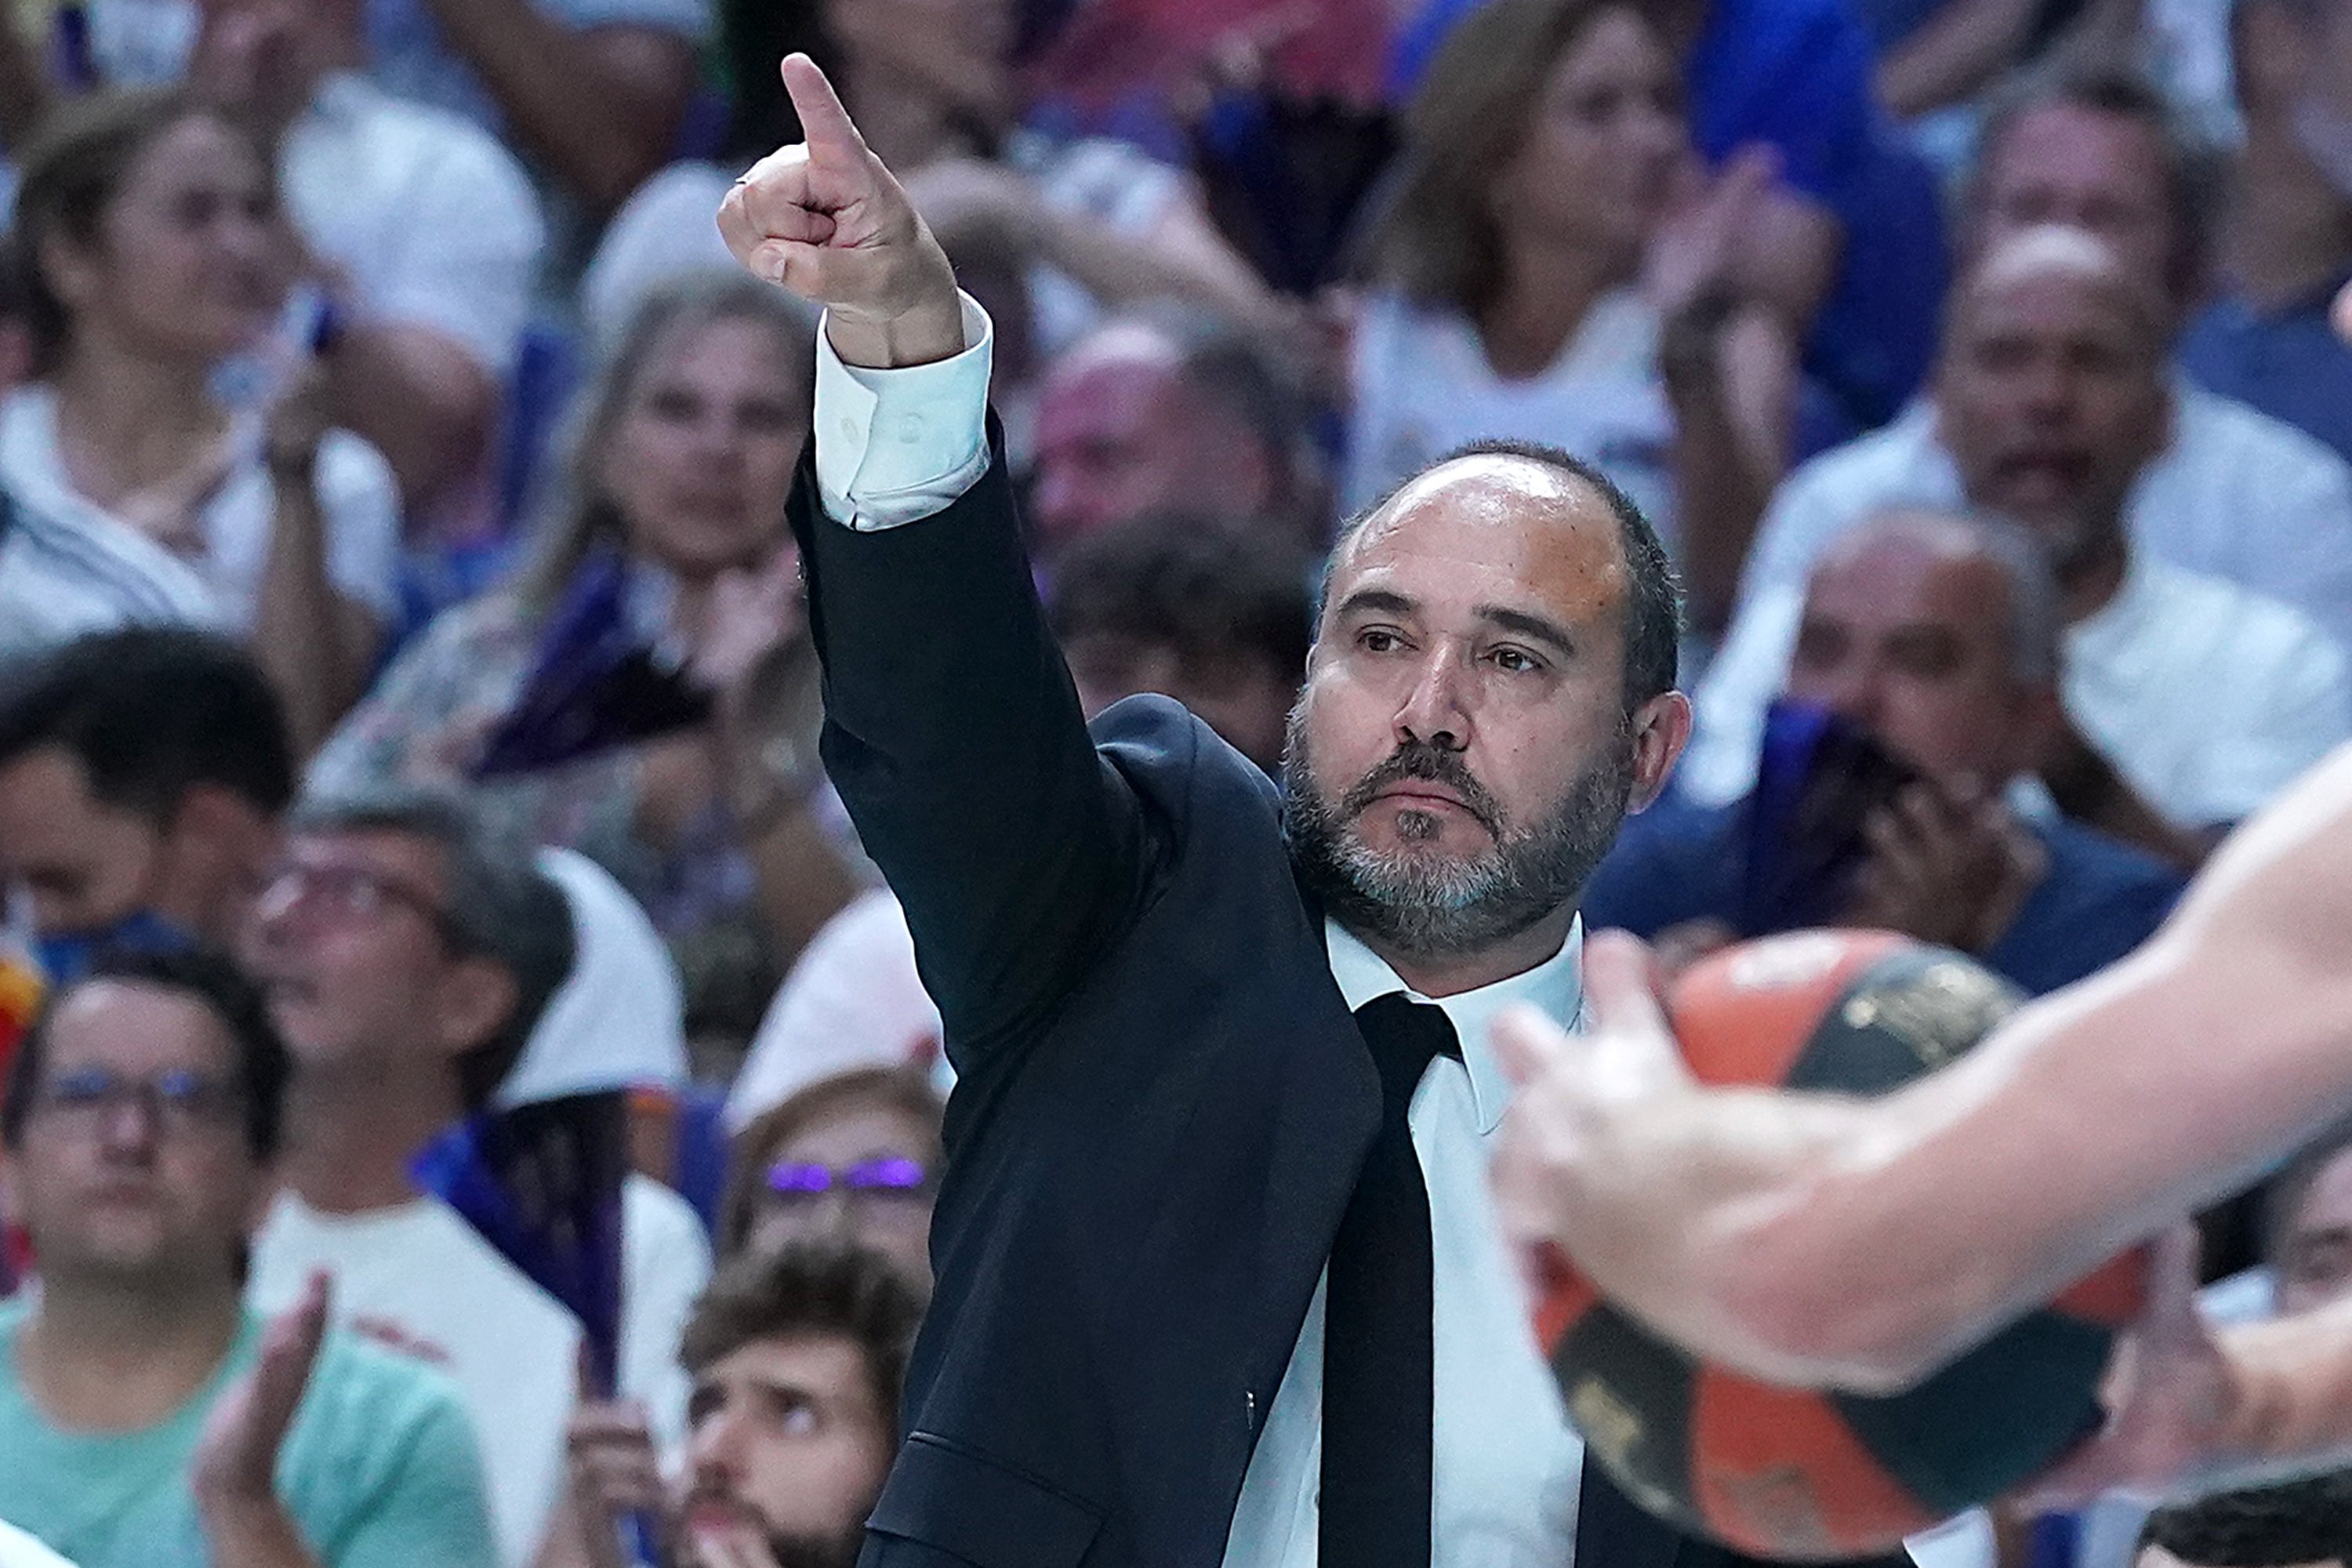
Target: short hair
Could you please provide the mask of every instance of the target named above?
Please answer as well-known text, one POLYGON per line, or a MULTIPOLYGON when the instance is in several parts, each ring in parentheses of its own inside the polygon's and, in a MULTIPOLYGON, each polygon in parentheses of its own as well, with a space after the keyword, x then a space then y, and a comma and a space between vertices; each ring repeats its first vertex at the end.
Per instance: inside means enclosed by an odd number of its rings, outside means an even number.
POLYGON ((56 1016, 68 1000, 88 987, 104 983, 142 986, 184 995, 203 1006, 220 1025, 231 1042, 234 1079, 239 1093, 247 1143, 257 1161, 269 1161, 280 1148, 285 1092, 291 1068, 288 1050, 271 1020, 264 991, 226 955, 204 950, 171 952, 118 949, 102 952, 82 973, 53 991, 22 1040, 8 1069, 5 1097, 0 1097, 0 1142, 13 1152, 20 1147, 37 1093, 56 1016))
POLYGON ((440 928, 451 949, 464 955, 488 958, 507 970, 515 983, 517 1000, 507 1018, 490 1037, 457 1058, 461 1100, 469 1112, 486 1105, 519 1059, 550 999, 570 973, 578 953, 570 903, 558 885, 537 868, 527 847, 490 829, 461 798, 443 792, 384 787, 305 800, 288 821, 289 834, 396 833, 427 840, 439 855, 445 886, 440 928))
POLYGON ((1970 249, 1979 243, 1988 174, 2008 137, 2027 116, 2052 108, 2072 108, 2131 121, 2151 132, 2161 151, 2173 236, 2165 282, 2177 302, 2192 299, 2204 283, 2211 239, 2211 221, 2223 184, 2223 163, 2218 149, 2191 124, 2162 89, 2144 73, 2105 57, 2061 50, 2046 66, 2020 74, 1994 93, 1987 106, 1974 155, 1958 184, 1958 237, 1970 249))
POLYGON ((1047 616, 1055 635, 1066 644, 1090 636, 1121 637, 1171 647, 1188 667, 1240 655, 1295 679, 1302 674, 1313 637, 1314 612, 1307 562, 1299 552, 1268 537, 1263 529, 1244 529, 1206 518, 1163 512, 1124 520, 1075 540, 1057 562, 1047 595, 1047 616))
POLYGON ((153 145, 187 121, 201 119, 219 123, 248 143, 273 202, 277 177, 274 157, 252 130, 215 102, 184 86, 104 91, 67 104, 44 119, 22 153, 21 180, 15 204, 16 230, 8 241, 8 263, 26 302, 25 314, 33 340, 36 374, 47 374, 57 369, 72 332, 71 313, 47 279, 43 251, 53 238, 86 247, 96 243, 106 214, 135 165, 153 145))
POLYGON ((845 1338, 856 1346, 877 1407, 898 1436, 908 1358, 926 1305, 924 1291, 887 1259, 871 1248, 830 1238, 751 1249, 723 1262, 692 1310, 683 1331, 678 1358, 690 1374, 698 1376, 714 1363, 754 1341, 824 1336, 845 1338))
POLYGON ((1623 701, 1627 712, 1675 687, 1683 627, 1681 579, 1655 531, 1637 504, 1597 467, 1556 447, 1518 439, 1487 438, 1464 444, 1440 456, 1343 523, 1323 574, 1323 595, 1327 600, 1331 577, 1349 542, 1367 523, 1382 511, 1405 487, 1443 465, 1477 456, 1508 457, 1536 464, 1579 480, 1600 494, 1617 523, 1628 576, 1623 627, 1623 701))
POLYGON ((1831 550, 1853 550, 1877 533, 1898 530, 1906 519, 1925 517, 1964 535, 1975 552, 1999 569, 2006 587, 2005 619, 2011 676, 2032 684, 2056 685, 2062 667, 2063 623, 2061 593, 2047 549, 2027 528, 2006 519, 1933 501, 1893 500, 1876 507, 1833 543, 1831 550))
POLYGON ((2279 1568, 2328 1560, 2352 1561, 2352 1470, 2340 1470, 2268 1487, 2220 1494, 2156 1510, 2146 1525, 2140 1544, 2158 1546, 2184 1563, 2211 1568, 2279 1568))
POLYGON ((1176 348, 1179 376, 1204 399, 1257 435, 1266 447, 1295 465, 1312 443, 1311 398, 1290 365, 1267 352, 1263 341, 1215 312, 1171 301, 1160 301, 1139 307, 1128 318, 1150 326, 1176 348))
POLYGON ((718 1215, 716 1240, 721 1257, 740 1250, 750 1242, 768 1172, 779 1149, 817 1122, 845 1108, 873 1107, 902 1112, 929 1127, 931 1138, 926 1162, 936 1167, 944 1157, 940 1133, 945 1106, 926 1068, 911 1066, 856 1068, 817 1079, 754 1118, 730 1139, 728 1176, 718 1215))
POLYGON ((293 753, 282 705, 249 653, 226 637, 185 627, 140 626, 89 634, 13 663, 0 676, 0 765, 12 764, 37 749, 59 747, 79 761, 96 800, 136 813, 159 826, 168 824, 192 788, 207 784, 228 790, 272 819, 284 811, 296 792, 293 753))

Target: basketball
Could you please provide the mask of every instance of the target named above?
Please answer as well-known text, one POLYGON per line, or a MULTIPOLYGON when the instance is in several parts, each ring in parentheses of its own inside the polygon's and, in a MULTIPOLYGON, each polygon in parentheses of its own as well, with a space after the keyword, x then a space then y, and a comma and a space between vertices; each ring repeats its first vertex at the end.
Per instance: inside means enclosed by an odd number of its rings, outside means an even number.
MULTIPOLYGON (((2097 1394, 2115 1333, 2136 1316, 2146 1291, 2146 1256, 2135 1248, 1903 1394, 1885 1397, 1771 1386, 1695 1360, 1613 1309, 1570 1271, 1547 1294, 1538 1321, 1570 1414, 1590 1450, 1632 1499, 1687 1531, 1759 1555, 1814 1561, 1892 1551, 1904 1537, 2009 1490, 2044 1470, 2097 1428, 2103 1415, 2097 1394)), ((1703 1082, 1867 1095, 1885 1093, 1967 1051, 2022 999, 2008 983, 1962 955, 1887 932, 1812 931, 1767 938, 1724 950, 1687 970, 1667 996, 1667 1015, 1692 1071, 1703 1082)))

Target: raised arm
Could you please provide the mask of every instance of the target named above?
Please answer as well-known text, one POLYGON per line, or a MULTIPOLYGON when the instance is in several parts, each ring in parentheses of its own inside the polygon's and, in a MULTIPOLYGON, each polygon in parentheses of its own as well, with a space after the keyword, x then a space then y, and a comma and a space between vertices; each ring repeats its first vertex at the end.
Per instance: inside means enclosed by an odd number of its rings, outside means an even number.
POLYGON ((2123 1247, 2242 1185, 2352 1102, 2352 751, 2339 751, 2222 847, 2157 937, 2110 970, 2030 1005, 1954 1066, 1877 1101, 1697 1088, 1682 1069, 1649 987, 1645 955, 1628 939, 1597 939, 1587 953, 1598 1028, 1576 1040, 1517 1014, 1497 1029, 1497 1043, 1530 1080, 1496 1173, 1507 1221, 1526 1246, 1558 1245, 1604 1293, 1698 1352, 1778 1380, 1874 1390, 1907 1385, 2123 1247))
POLYGON ((793 55, 782 70, 808 142, 765 158, 727 197, 719 219, 730 247, 751 270, 824 305, 813 464, 805 464, 792 506, 808 580, 812 634, 825 671, 824 759, 866 845, 905 907, 926 983, 940 1004, 960 1068, 1055 1005, 1123 923, 1139 888, 1143 830, 1134 798, 1094 752, 1075 692, 1038 605, 1003 462, 983 439, 987 319, 960 297, 947 259, 890 173, 868 149, 816 66, 793 55))

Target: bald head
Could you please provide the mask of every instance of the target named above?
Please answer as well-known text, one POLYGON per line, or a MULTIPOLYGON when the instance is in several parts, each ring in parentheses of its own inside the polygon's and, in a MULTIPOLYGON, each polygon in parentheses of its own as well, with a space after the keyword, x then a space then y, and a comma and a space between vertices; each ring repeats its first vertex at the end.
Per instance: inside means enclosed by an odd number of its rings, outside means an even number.
POLYGON ((1534 524, 1556 530, 1559 540, 1580 528, 1614 534, 1614 558, 1598 569, 1594 587, 1613 595, 1623 629, 1627 703, 1630 707, 1673 688, 1676 681, 1681 626, 1680 583, 1653 527, 1633 501, 1598 468, 1562 451, 1536 443, 1494 440, 1469 444, 1432 462, 1370 509, 1344 522, 1326 568, 1323 596, 1326 612, 1337 602, 1352 557, 1373 542, 1453 519, 1503 532, 1534 524))
POLYGON ((1223 322, 1191 312, 1117 318, 1083 339, 1048 369, 1040 391, 1030 515, 1049 548, 1137 516, 1179 510, 1246 524, 1286 514, 1302 504, 1304 420, 1299 403, 1254 346, 1223 322))
POLYGON ((2019 521, 2041 537, 2063 582, 2073 581, 2121 549, 2124 507, 2139 471, 2169 442, 2170 395, 2165 369, 2166 316, 2162 297, 2147 279, 2120 264, 2110 248, 2084 231, 2047 226, 2027 229, 1990 247, 1964 276, 1950 303, 1934 383, 1937 436, 1954 461, 1971 508, 2019 521))
POLYGON ((2028 764, 2054 705, 2058 635, 2055 586, 2033 541, 2011 526, 1924 509, 1888 510, 1857 526, 1822 553, 1810 580, 1788 687, 1790 697, 1829 708, 1873 735, 1892 752, 1932 776, 1999 782, 2028 764))

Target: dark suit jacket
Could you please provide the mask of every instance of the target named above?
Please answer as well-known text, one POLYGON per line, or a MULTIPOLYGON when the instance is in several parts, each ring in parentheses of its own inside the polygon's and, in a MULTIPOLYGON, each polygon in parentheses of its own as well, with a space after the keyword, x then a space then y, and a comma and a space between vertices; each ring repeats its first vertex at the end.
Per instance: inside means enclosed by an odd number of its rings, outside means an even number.
MULTIPOLYGON (((1320 917, 1293 883, 1273 785, 1172 701, 1136 698, 1103 715, 1092 738, 1036 601, 1002 461, 947 512, 897 529, 859 534, 823 518, 806 461, 793 503, 825 679, 824 762, 868 848, 901 900, 959 1078, 945 1129, 950 1158, 931 1236, 938 1286, 908 1377, 906 1442, 871 1519, 864 1568, 1216 1568, 1248 1462, 1381 1114, 1378 1079, 1329 969, 1320 917)), ((1712 1562, 1589 1479, 1581 1568, 1691 1568, 1712 1562)))

